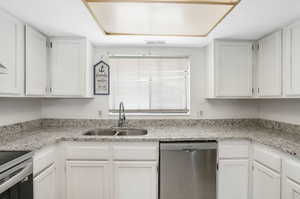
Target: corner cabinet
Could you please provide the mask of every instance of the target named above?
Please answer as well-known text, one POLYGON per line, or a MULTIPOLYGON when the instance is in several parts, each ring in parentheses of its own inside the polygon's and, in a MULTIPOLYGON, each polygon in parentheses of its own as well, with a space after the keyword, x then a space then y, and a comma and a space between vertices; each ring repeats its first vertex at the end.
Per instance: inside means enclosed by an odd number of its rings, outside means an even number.
POLYGON ((0 9, 0 22, 1 26, 0 37, 0 96, 15 96, 22 95, 24 91, 23 75, 24 73, 24 24, 19 21, 5 12, 0 9))
POLYGON ((25 80, 26 87, 25 88, 25 94, 28 96, 45 96, 47 91, 47 57, 48 59, 47 52, 47 37, 38 31, 27 25, 26 24, 25 39, 26 37, 25 43, 25 47, 26 51, 25 56, 26 57, 25 61, 26 65, 25 80))
POLYGON ((265 166, 255 161, 253 164, 253 199, 266 199, 264 198, 280 199, 280 194, 281 194, 280 190, 281 186, 280 180, 281 180, 280 174, 265 166))
POLYGON ((208 85, 207 98, 246 98, 252 96, 252 90, 253 57, 252 42, 244 41, 227 41, 215 40, 206 48, 207 56, 207 69, 208 85))
POLYGON ((50 66, 49 70, 50 82, 49 90, 50 92, 50 96, 57 97, 91 97, 92 93, 92 46, 86 39, 82 38, 50 38, 50 66))
POLYGON ((285 82, 284 80, 285 88, 285 93, 286 97, 300 97, 300 43, 300 21, 289 26, 284 29, 284 72, 285 82))
POLYGON ((282 97, 282 31, 280 30, 259 40, 257 48, 257 88, 256 92, 259 97, 282 97))

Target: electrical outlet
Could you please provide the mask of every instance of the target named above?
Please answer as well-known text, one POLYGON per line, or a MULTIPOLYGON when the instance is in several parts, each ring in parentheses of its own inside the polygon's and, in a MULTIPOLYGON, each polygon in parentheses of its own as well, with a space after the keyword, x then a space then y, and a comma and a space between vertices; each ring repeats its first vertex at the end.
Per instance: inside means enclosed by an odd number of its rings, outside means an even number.
POLYGON ((98 112, 98 116, 101 117, 102 117, 102 111, 100 109, 98 112))
POLYGON ((197 112, 197 117, 200 117, 198 118, 203 117, 204 112, 201 110, 197 112))

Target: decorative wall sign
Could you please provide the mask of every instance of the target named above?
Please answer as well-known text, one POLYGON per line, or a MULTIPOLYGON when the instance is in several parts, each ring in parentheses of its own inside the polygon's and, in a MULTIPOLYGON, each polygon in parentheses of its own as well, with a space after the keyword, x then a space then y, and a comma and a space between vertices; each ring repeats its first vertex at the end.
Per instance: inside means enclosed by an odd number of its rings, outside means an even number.
POLYGON ((95 65, 94 66, 94 95, 109 95, 110 89, 110 74, 109 65, 103 61, 102 60, 95 65))

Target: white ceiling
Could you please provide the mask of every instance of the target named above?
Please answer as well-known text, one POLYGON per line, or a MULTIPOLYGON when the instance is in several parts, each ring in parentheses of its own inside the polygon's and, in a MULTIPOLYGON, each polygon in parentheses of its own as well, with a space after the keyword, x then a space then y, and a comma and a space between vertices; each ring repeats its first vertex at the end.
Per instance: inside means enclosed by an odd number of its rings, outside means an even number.
POLYGON ((25 22, 34 26, 49 36, 85 36, 96 45, 145 45, 145 41, 150 41, 155 40, 166 41, 167 46, 186 46, 193 47, 202 46, 208 42, 212 38, 241 39, 257 39, 297 19, 300 19, 300 0, 241 0, 241 2, 210 34, 207 38, 169 37, 129 36, 105 36, 96 23, 81 0, 1 0, 0 7, 1 7, 19 18, 25 22))

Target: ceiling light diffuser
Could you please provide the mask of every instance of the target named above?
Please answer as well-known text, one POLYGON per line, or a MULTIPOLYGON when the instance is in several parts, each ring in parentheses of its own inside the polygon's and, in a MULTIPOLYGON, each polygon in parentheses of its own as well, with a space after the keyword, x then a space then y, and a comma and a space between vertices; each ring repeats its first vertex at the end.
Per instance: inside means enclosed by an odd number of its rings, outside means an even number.
POLYGON ((201 37, 207 36, 232 10, 239 2, 239 0, 83 0, 92 15, 106 35, 114 35, 161 36, 178 36, 201 37))

